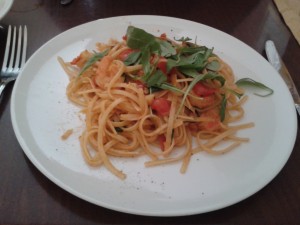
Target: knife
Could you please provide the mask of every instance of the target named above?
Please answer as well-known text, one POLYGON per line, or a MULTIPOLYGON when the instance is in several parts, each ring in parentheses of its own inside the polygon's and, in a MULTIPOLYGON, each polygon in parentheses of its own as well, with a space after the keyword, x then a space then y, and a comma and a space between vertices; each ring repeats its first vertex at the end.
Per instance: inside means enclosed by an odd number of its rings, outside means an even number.
POLYGON ((275 45, 273 41, 272 40, 268 40, 265 44, 265 49, 268 60, 272 66, 276 69, 281 76, 285 82, 292 96, 294 101, 295 107, 299 115, 300 115, 300 97, 295 85, 290 74, 289 73, 285 65, 279 55, 275 45))

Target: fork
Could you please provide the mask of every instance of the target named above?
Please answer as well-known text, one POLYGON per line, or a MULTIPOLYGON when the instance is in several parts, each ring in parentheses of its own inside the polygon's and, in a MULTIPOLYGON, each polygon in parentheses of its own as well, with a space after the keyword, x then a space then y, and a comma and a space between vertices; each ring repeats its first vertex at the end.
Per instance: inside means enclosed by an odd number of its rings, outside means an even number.
POLYGON ((19 27, 18 31, 17 33, 17 29, 14 25, 13 29, 11 25, 10 24, 8 28, 8 29, 6 45, 4 57, 3 61, 3 65, 1 70, 0 79, 0 98, 2 94, 2 93, 6 86, 6 85, 12 81, 16 80, 17 77, 26 60, 27 40, 27 27, 22 28, 22 26, 19 27))

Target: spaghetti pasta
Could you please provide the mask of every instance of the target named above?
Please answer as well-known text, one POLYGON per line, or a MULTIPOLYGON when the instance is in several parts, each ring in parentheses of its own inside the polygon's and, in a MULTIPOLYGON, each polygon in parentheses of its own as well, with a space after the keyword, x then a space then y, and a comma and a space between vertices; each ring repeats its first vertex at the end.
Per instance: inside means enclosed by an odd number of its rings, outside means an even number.
POLYGON ((245 92, 236 85, 232 69, 209 48, 191 43, 186 37, 176 41, 169 39, 164 33, 158 38, 136 27, 128 27, 127 33, 122 41, 111 40, 107 43, 97 43, 97 52, 93 53, 85 50, 71 62, 65 62, 61 57, 57 58, 70 79, 66 92, 69 99, 81 107, 86 117, 85 129, 80 138, 83 157, 90 166, 104 166, 112 173, 123 180, 127 176, 111 163, 110 157, 138 157, 146 154, 150 160, 144 163, 146 167, 154 166, 181 161, 182 165, 180 170, 183 174, 187 169, 192 155, 202 151, 215 155, 224 154, 250 139, 235 136, 239 130, 253 127, 253 123, 231 126, 230 124, 243 118, 244 113, 243 106, 248 97, 241 97, 245 92), (226 142, 228 145, 220 149, 226 142))

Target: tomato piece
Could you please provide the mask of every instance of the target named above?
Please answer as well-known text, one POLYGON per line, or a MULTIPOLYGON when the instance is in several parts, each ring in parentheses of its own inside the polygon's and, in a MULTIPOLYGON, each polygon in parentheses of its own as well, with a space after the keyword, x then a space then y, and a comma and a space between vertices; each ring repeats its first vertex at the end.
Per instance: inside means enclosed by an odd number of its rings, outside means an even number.
POLYGON ((136 83, 138 87, 139 88, 140 88, 144 89, 146 86, 146 84, 139 80, 134 80, 130 82, 135 83, 136 83))
POLYGON ((160 147, 161 150, 164 151, 164 143, 166 142, 166 138, 165 135, 162 134, 158 136, 157 139, 159 143, 160 147))
POLYGON ((171 107, 171 102, 168 100, 164 98, 157 98, 155 99, 154 99, 151 105, 151 108, 156 111, 159 115, 164 116, 165 116, 169 115, 171 107))
POLYGON ((163 73, 167 75, 167 59, 163 57, 160 57, 160 58, 157 64, 157 68, 159 68, 163 73))
POLYGON ((118 55, 118 59, 122 61, 125 61, 128 56, 133 52, 135 51, 132 49, 127 49, 123 51, 118 55))
POLYGON ((160 36, 160 39, 163 40, 167 40, 167 36, 166 33, 162 33, 160 36))
POLYGON ((194 93, 198 96, 202 97, 206 97, 212 95, 216 92, 216 89, 212 88, 209 87, 205 85, 201 82, 197 82, 193 88, 194 93))
POLYGON ((79 61, 81 58, 82 57, 78 56, 72 60, 71 63, 72 65, 76 65, 79 61))

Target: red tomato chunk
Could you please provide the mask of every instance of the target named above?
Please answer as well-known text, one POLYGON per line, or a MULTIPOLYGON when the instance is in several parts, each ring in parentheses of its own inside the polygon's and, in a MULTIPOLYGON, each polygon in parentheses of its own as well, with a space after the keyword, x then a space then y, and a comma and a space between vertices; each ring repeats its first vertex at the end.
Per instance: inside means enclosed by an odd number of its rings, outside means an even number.
POLYGON ((151 108, 156 111, 159 115, 164 116, 168 116, 170 112, 171 106, 171 102, 168 100, 164 98, 157 98, 155 99, 154 99, 151 105, 151 108))
POLYGON ((214 94, 216 90, 213 88, 211 88, 207 86, 200 82, 198 82, 193 88, 194 93, 198 96, 202 97, 206 97, 214 94))

